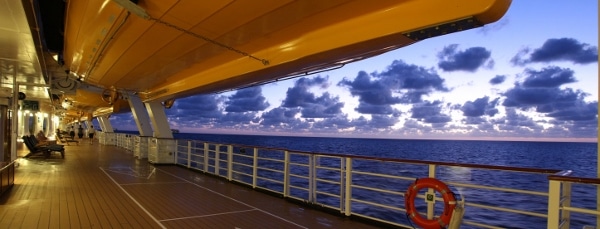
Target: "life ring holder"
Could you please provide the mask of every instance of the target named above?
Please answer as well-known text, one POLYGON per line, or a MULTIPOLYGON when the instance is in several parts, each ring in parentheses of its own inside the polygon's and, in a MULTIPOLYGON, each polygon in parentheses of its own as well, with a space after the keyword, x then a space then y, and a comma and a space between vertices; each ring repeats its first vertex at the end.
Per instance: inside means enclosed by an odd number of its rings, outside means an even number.
MULTIPOLYGON (((446 184, 434 178, 420 178, 410 185, 405 195, 405 205, 407 217, 416 224, 426 229, 433 229, 446 228, 450 223, 457 202, 453 192, 449 188, 446 184), (425 218, 418 213, 415 206, 415 200, 420 190, 425 188, 430 188, 441 194, 444 201, 444 210, 440 216, 430 220, 425 218)), ((435 198, 434 196, 430 198, 435 198)))

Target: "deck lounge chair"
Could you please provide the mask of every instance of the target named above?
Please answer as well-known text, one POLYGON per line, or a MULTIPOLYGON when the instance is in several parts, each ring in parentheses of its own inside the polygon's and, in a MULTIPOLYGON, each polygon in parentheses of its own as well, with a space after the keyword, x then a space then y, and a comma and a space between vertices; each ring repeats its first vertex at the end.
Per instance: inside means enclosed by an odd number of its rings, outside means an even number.
POLYGON ((34 146, 43 145, 50 148, 55 149, 60 149, 64 148, 64 145, 57 144, 55 143, 50 143, 53 141, 47 142, 43 143, 45 144, 40 144, 40 142, 34 135, 30 135, 29 137, 28 135, 29 140, 34 146))
POLYGON ((58 152, 61 154, 61 158, 64 158, 64 154, 65 150, 63 145, 54 144, 44 145, 37 145, 36 141, 34 141, 35 137, 29 136, 23 136, 23 140, 25 145, 26 145, 30 152, 30 153, 25 156, 25 157, 29 157, 35 154, 42 153, 46 158, 50 157, 52 151, 53 152, 58 152))
POLYGON ((79 141, 74 139, 69 136, 64 136, 61 134, 57 134, 57 136, 58 140, 62 143, 66 143, 67 145, 71 145, 68 143, 72 142, 76 143, 78 146, 79 142, 79 141))

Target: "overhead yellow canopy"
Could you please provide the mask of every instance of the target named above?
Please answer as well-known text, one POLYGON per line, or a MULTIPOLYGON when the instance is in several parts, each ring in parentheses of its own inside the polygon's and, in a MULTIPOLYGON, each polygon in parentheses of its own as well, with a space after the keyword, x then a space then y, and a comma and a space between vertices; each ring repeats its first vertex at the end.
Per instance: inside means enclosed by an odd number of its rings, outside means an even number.
MULTIPOLYGON (((66 68, 86 84, 123 92, 135 92, 145 101, 160 101, 202 93, 215 92, 262 83, 284 77, 342 65, 393 50, 427 38, 481 26, 498 20, 508 10, 511 0, 409 0, 405 1, 389 0, 336 0, 332 1, 312 0, 287 1, 281 0, 243 1, 150 0, 140 1, 139 5, 121 6, 115 1, 90 0, 86 1, 68 1, 66 13, 63 61, 66 68), (140 11, 147 13, 147 18, 139 17, 140 11)), ((70 98, 101 109, 97 101, 71 96, 70 98)))

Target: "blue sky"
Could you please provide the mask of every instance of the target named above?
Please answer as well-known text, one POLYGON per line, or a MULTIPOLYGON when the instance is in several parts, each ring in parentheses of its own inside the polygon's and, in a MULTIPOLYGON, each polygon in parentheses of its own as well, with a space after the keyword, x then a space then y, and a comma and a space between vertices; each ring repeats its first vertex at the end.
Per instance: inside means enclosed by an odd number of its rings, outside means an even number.
MULTIPOLYGON (((198 95, 177 100, 171 109, 166 110, 171 127, 183 132, 253 134, 421 139, 471 139, 580 141, 597 139, 598 89, 598 2, 594 0, 565 1, 561 0, 520 0, 513 2, 507 14, 498 22, 476 29, 421 41, 410 46, 362 61, 350 64, 340 69, 300 78, 219 94, 198 95)), ((113 127, 124 130, 137 130, 132 117, 129 113, 110 116, 113 127)))

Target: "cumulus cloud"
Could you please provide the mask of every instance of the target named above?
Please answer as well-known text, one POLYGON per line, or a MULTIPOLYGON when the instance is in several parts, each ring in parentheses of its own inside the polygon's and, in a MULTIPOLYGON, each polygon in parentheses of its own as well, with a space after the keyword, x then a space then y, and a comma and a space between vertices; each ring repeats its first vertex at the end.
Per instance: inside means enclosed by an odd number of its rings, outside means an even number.
POLYGON ((168 116, 178 117, 178 121, 194 121, 200 119, 214 119, 219 118, 223 115, 223 111, 219 104, 226 98, 219 95, 209 94, 207 95, 196 95, 177 100, 176 100, 172 108, 165 111, 168 116))
POLYGON ((489 83, 493 85, 497 85, 502 83, 506 80, 506 76, 504 75, 498 75, 496 76, 491 79, 490 79, 489 83))
POLYGON ((486 97, 479 98, 474 101, 467 101, 459 110, 463 111, 463 115, 469 117, 479 117, 485 115, 493 116, 498 113, 498 109, 495 108, 498 102, 499 98, 496 99, 492 101, 489 101, 489 97, 485 96, 486 97))
POLYGON ((514 109, 507 109, 507 115, 502 119, 502 123, 498 126, 502 130, 509 130, 517 132, 524 132, 528 134, 533 131, 539 130, 543 128, 532 119, 532 118, 518 112, 514 109))
POLYGON ((555 109, 547 114, 548 118, 549 117, 555 118, 556 120, 567 121, 592 121, 597 119, 598 109, 598 103, 596 102, 586 103, 580 100, 577 101, 573 101, 573 103, 559 109, 555 109))
POLYGON ((539 112, 551 112, 557 109, 564 109, 566 104, 570 104, 566 107, 571 107, 572 104, 582 101, 587 94, 581 91, 568 88, 561 89, 560 86, 576 81, 573 75, 573 71, 556 67, 549 67, 539 71, 528 69, 523 73, 526 77, 521 83, 517 83, 514 87, 508 90, 504 93, 505 99, 502 105, 509 107, 518 107, 523 108, 532 107, 536 107, 539 112))
POLYGON ((313 124, 313 128, 330 132, 337 132, 340 130, 351 128, 355 126, 355 124, 350 121, 345 115, 341 115, 336 117, 325 119, 321 121, 316 122, 313 124))
MULTIPOLYGON (((580 126, 585 124, 587 129, 597 127, 597 123, 592 124, 597 121, 598 105, 597 101, 593 102, 586 102, 584 98, 590 95, 580 90, 575 90, 571 88, 560 88, 566 84, 571 83, 576 81, 572 70, 555 67, 548 67, 538 71, 527 69, 525 72, 526 77, 522 82, 515 84, 515 86, 504 93, 505 99, 502 105, 512 110, 516 109, 523 110, 528 110, 535 107, 534 111, 551 118, 556 121, 566 121, 561 124, 564 128, 580 126)), ((508 118, 520 117, 514 112, 509 114, 508 118)), ((525 119, 521 117, 519 120, 525 119)))
POLYGON ((229 112, 227 113, 226 113, 222 116, 217 124, 219 126, 239 126, 237 125, 243 126, 247 124, 257 124, 260 120, 257 118, 255 113, 251 112, 246 112, 242 113, 238 112, 229 112))
POLYGON ((261 124, 264 127, 278 128, 282 128, 286 129, 298 125, 301 121, 295 116, 301 111, 298 109, 288 109, 281 107, 277 107, 262 114, 261 119, 262 119, 261 124))
POLYGON ((317 96, 313 93, 309 91, 309 88, 316 86, 323 88, 327 88, 328 86, 327 78, 318 76, 314 78, 301 78, 296 81, 294 87, 287 89, 286 96, 281 106, 287 108, 300 108, 302 117, 307 118, 330 118, 342 113, 341 110, 345 103, 339 101, 339 97, 333 96, 327 92, 323 93, 321 96, 317 96))
POLYGON ((426 123, 446 123, 451 121, 450 116, 441 113, 442 107, 443 105, 441 101, 437 101, 431 102, 426 101, 426 102, 418 104, 414 104, 411 109, 412 115, 410 117, 426 123))
POLYGON ((543 105, 552 102, 554 98, 561 94, 565 95, 565 92, 559 89, 555 88, 527 88, 518 85, 504 93, 504 95, 506 98, 502 105, 509 107, 525 107, 543 105))
POLYGON ((228 100, 224 103, 227 105, 225 109, 226 112, 250 112, 261 111, 269 107, 269 103, 266 100, 262 93, 261 87, 249 87, 251 88, 240 89, 234 94, 228 97, 228 100))
MULTIPOLYGON (((573 69, 550 66, 538 69, 525 68, 513 86, 501 92, 499 96, 473 95, 472 100, 460 104, 452 103, 452 98, 442 101, 427 101, 428 96, 449 91, 443 78, 432 68, 408 64, 401 60, 396 60, 380 72, 357 72, 354 78, 344 78, 336 84, 358 99, 358 104, 348 108, 341 98, 330 89, 329 77, 320 76, 299 78, 287 90, 278 107, 271 108, 259 86, 241 89, 230 95, 199 95, 177 100, 171 109, 166 110, 169 121, 174 128, 206 129, 219 128, 230 130, 244 130, 287 133, 320 133, 385 134, 403 136, 450 136, 447 134, 467 133, 473 136, 529 136, 552 137, 594 137, 597 133, 598 102, 586 100, 589 94, 567 87, 577 81, 576 73, 573 69), (343 108, 352 109, 360 114, 356 117, 345 113, 343 108)), ((460 51, 457 45, 448 45, 439 55, 439 68, 445 71, 464 71, 468 73, 493 64, 490 51, 480 47, 475 47, 460 51)), ((584 62, 589 53, 595 51, 595 47, 570 41, 581 49, 577 53, 573 47, 566 49, 579 55, 553 55, 556 44, 547 41, 540 49, 521 49, 521 63, 564 60, 584 62)), ((129 116, 113 115, 111 121, 136 128, 130 113, 129 116)), ((489 80, 490 85, 506 84, 508 76, 500 73, 489 80)), ((502 89, 492 89, 496 92, 502 89)))
POLYGON ((516 65, 523 65, 531 63, 545 63, 557 61, 566 61, 578 64, 586 64, 593 63, 598 61, 598 48, 589 44, 579 42, 579 41, 573 38, 559 38, 557 39, 549 39, 539 48, 531 50, 529 47, 521 50, 512 58, 511 62, 516 65))
POLYGON ((376 79, 377 76, 373 77, 376 78, 372 81, 372 77, 365 72, 361 70, 353 81, 349 81, 345 79, 340 82, 339 85, 348 86, 352 95, 358 96, 360 102, 369 105, 390 105, 400 103, 403 101, 400 97, 393 96, 392 92, 399 89, 397 83, 394 85, 387 84, 381 80, 376 79))
POLYGON ((444 80, 432 70, 429 70, 419 66, 406 64, 405 62, 396 60, 384 72, 368 74, 361 70, 353 80, 344 79, 337 84, 349 88, 351 94, 358 97, 360 103, 356 111, 363 114, 391 114, 396 112, 391 106, 395 104, 403 104, 418 103, 422 101, 422 96, 437 91, 445 92, 449 90, 444 85, 444 80))
POLYGON ((445 71, 466 71, 473 72, 477 70, 481 67, 485 65, 490 68, 493 67, 493 62, 491 59, 491 51, 488 50, 482 47, 473 47, 463 51, 457 51, 458 45, 453 43, 452 45, 446 46, 438 55, 439 60, 438 67, 445 71))
POLYGON ((398 118, 393 116, 381 115, 372 115, 372 119, 370 120, 366 126, 377 129, 386 129, 394 125, 398 122, 398 118))
POLYGON ((525 87, 558 87, 564 84, 576 82, 573 71, 569 69, 565 69, 553 66, 545 68, 540 71, 537 71, 529 69, 525 70, 525 74, 529 76, 524 80, 523 85, 525 87))
POLYGON ((374 105, 366 103, 360 103, 358 107, 354 109, 359 113, 366 114, 370 114, 385 115, 394 113, 397 110, 393 109, 390 105, 374 105))
POLYGON ((109 119, 114 128, 133 129, 137 128, 137 124, 136 124, 132 114, 130 111, 129 113, 125 113, 113 114, 109 117, 109 119))

